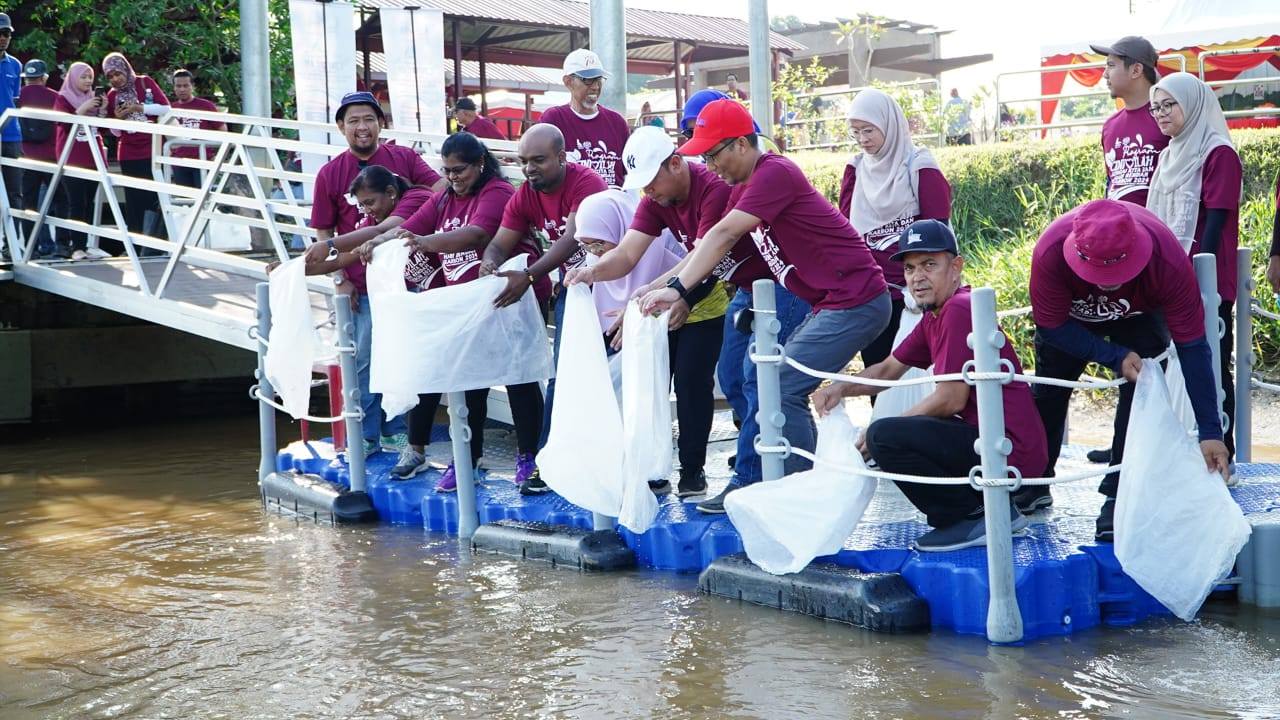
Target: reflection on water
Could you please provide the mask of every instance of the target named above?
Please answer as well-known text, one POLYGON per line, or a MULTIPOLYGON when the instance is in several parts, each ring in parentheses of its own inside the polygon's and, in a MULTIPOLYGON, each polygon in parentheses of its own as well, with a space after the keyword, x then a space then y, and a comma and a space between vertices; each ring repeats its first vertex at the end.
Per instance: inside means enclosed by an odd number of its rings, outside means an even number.
POLYGON ((943 633, 897 638, 697 595, 692 577, 640 571, 615 575, 587 575, 491 556, 470 557, 451 539, 405 528, 320 528, 262 514, 254 486, 256 434, 252 419, 94 432, 51 430, 51 437, 0 445, 0 718, 201 717, 251 718, 668 717, 687 718, 1144 717, 1280 717, 1280 618, 1220 604, 1200 623, 1153 622, 1131 630, 1105 629, 1020 647, 990 647, 980 639, 943 633))

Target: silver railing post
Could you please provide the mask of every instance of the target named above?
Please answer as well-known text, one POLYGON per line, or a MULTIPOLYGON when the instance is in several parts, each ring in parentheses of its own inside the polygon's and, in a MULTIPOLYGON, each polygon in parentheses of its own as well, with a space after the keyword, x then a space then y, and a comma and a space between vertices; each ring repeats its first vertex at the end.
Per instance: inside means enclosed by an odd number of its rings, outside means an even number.
POLYGON ((1217 282, 1216 256, 1208 253, 1198 253, 1193 258, 1194 269, 1203 305, 1205 336, 1211 351, 1213 376, 1215 381, 1215 394, 1218 415, 1222 423, 1223 433, 1228 432, 1230 420, 1223 413, 1223 403, 1226 395, 1222 389, 1221 366, 1221 341, 1223 329, 1218 314, 1220 299, 1217 282))
POLYGON ((468 542, 478 527, 478 519, 474 475, 470 447, 471 433, 467 420, 469 413, 463 392, 449 392, 448 397, 449 430, 452 443, 452 450, 457 483, 458 512, 459 516, 459 538, 468 542))
MULTIPOLYGON (((756 442, 759 447, 776 447, 784 443, 781 432, 785 419, 781 406, 780 377, 784 351, 778 343, 780 324, 777 318, 774 282, 765 278, 753 282, 753 339, 748 351, 752 354, 773 356, 777 359, 755 360, 758 382, 758 407, 757 416, 760 432, 756 442)), ((763 480, 779 480, 784 475, 784 459, 790 453, 786 453, 760 452, 763 480)))
MULTIPOLYGON (((270 473, 275 471, 277 450, 276 441, 275 410, 264 400, 259 400, 260 444, 259 482, 263 482, 270 473)), ((269 302, 269 283, 262 282, 255 285, 256 305, 257 333, 262 340, 268 340, 271 322, 269 302)), ((257 367, 255 373, 260 395, 264 398, 272 397, 273 389, 265 371, 266 346, 259 341, 256 348, 257 354, 257 367)))
POLYGON ((1251 382, 1253 367, 1252 297, 1255 284, 1252 277, 1251 248, 1241 248, 1237 249, 1237 295, 1235 309, 1235 359, 1234 363, 1235 379, 1235 445, 1237 462, 1246 463, 1251 462, 1251 382))
MULTIPOLYGON (((987 617, 987 634, 989 641, 1001 643, 1017 642, 1023 638, 1023 625, 1016 597, 1012 555, 1012 537, 1009 487, 983 487, 989 590, 989 603, 987 617)), ((1005 458, 1011 453, 1011 443, 1006 436, 1003 406, 1003 385, 1000 379, 974 381, 979 420, 979 435, 975 449, 981 457, 981 473, 984 480, 993 481, 1009 477, 1005 458)), ((994 289, 984 287, 974 290, 971 297, 973 329, 969 342, 974 352, 974 368, 977 373, 990 373, 1002 371, 999 352, 1006 340, 997 325, 994 289)))
POLYGON ((354 350, 355 344, 354 322, 349 298, 343 294, 334 297, 339 359, 342 382, 342 404, 346 433, 346 449, 350 479, 350 491, 363 493, 366 489, 365 460, 361 408, 361 397, 354 350))

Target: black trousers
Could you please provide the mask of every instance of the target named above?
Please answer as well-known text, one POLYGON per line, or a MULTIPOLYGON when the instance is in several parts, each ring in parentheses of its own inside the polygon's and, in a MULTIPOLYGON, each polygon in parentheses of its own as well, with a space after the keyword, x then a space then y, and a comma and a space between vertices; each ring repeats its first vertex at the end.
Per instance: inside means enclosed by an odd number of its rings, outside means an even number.
MULTIPOLYGON (((67 218, 91 224, 93 220, 93 206, 98 190, 98 182, 94 180, 68 177, 64 177, 59 184, 66 188, 67 202, 67 218)), ((79 232, 70 232, 70 244, 73 249, 85 250, 87 246, 87 235, 79 232)))
MULTIPOLYGON (((517 438, 517 449, 519 453, 536 454, 541 430, 543 406, 542 390, 537 382, 506 387, 517 438)), ((426 446, 429 442, 432 425, 441 398, 440 394, 424 394, 419 396, 419 404, 410 411, 408 421, 409 444, 426 446)), ((483 455, 483 431, 487 416, 487 399, 489 393, 487 389, 469 390, 464 393, 468 414, 468 425, 471 431, 470 449, 473 463, 483 455)))
MULTIPOLYGON (((900 326, 901 316, 905 306, 904 300, 900 298, 892 299, 890 319, 889 324, 880 335, 861 351, 861 357, 865 368, 883 361, 889 357, 893 348, 893 342, 900 326)), ((872 395, 870 399, 872 405, 875 406, 876 396, 872 395)))
MULTIPOLYGON (((160 211, 158 195, 151 191, 126 187, 124 190, 126 206, 124 210, 126 225, 131 233, 138 234, 146 232, 146 211, 155 212, 158 221, 160 211)), ((127 176, 146 179, 153 179, 150 159, 120 161, 121 172, 127 176)), ((166 233, 163 222, 159 221, 154 232, 155 237, 164 237, 166 233)))
POLYGON ((171 177, 172 181, 176 184, 198 189, 201 185, 201 177, 200 170, 196 168, 180 167, 173 167, 171 177))
MULTIPOLYGON (((1138 315, 1111 321, 1083 324, 1089 331, 1127 348, 1145 358, 1155 357, 1167 349, 1170 339, 1164 319, 1156 315, 1138 315)), ((1044 477, 1052 477, 1060 453, 1072 389, 1033 383, 1032 390, 1036 406, 1045 428, 1048 444, 1048 466, 1044 472, 1044 477)), ((1077 380, 1089 363, 1046 343, 1038 331, 1034 340, 1036 374, 1040 377, 1077 380)), ((1113 465, 1122 463, 1127 428, 1134 390, 1134 384, 1126 383, 1119 387, 1119 398, 1113 426, 1111 461, 1113 465)), ((1118 487, 1119 473, 1110 473, 1100 482, 1099 493, 1115 498, 1118 487)))
POLYGON ((679 428, 678 453, 682 473, 696 474, 704 469, 707 451, 707 443, 714 415, 714 378, 724 331, 723 318, 714 318, 684 325, 669 335, 669 367, 675 386, 677 420, 679 428))
POLYGON ((1234 302, 1222 301, 1219 306, 1218 315, 1225 325, 1225 332, 1220 342, 1220 357, 1221 387, 1224 392, 1223 409, 1228 421, 1223 427, 1225 444, 1228 450, 1230 461, 1234 463, 1235 453, 1234 433, 1235 421, 1235 406, 1232 355, 1234 348, 1234 330, 1232 322, 1234 302))
MULTIPOLYGON (((980 464, 980 458, 973 448, 978 436, 978 428, 955 418, 913 416, 880 419, 872 423, 866 431, 866 443, 871 454, 882 471, 931 477, 966 476, 974 466, 980 464)), ((937 485, 894 481, 917 509, 926 515, 928 524, 936 528, 945 528, 981 512, 983 505, 983 494, 968 485, 937 485)))
MULTIPOLYGON (((3 179, 10 208, 23 208, 22 196, 23 168, 6 166, 2 170, 3 179)), ((19 158, 23 156, 21 141, 2 141, 0 145, 0 155, 6 158, 19 158)))
MULTIPOLYGON (((21 191, 24 210, 39 211, 41 198, 41 190, 48 187, 52 179, 52 173, 33 170, 23 170, 21 181, 21 191)), ((49 208, 49 217, 58 218, 65 217, 66 208, 65 177, 56 189, 49 208)), ((24 235, 29 239, 34 226, 33 222, 24 221, 19 224, 23 227, 24 235)), ((51 226, 47 224, 41 229, 41 234, 46 243, 51 239, 51 226)), ((59 236, 65 237, 66 230, 58 230, 59 236)))

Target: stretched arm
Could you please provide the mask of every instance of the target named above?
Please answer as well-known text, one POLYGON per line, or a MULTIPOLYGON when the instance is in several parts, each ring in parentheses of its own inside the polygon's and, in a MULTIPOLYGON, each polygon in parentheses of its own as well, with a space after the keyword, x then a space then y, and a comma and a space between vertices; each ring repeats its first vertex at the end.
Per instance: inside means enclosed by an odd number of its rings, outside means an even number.
POLYGON ((529 273, 535 280, 545 276, 572 257, 578 247, 578 243, 576 239, 576 211, 568 214, 564 231, 552 244, 548 251, 529 268, 529 273))
POLYGON ((424 236, 416 235, 409 231, 402 229, 395 236, 414 243, 424 252, 447 253, 462 252, 468 250, 482 250, 490 239, 489 233, 479 226, 473 225, 468 225, 453 230, 424 236))
POLYGON ((602 255, 594 266, 577 268, 569 272, 565 280, 566 286, 582 283, 591 283, 618 279, 623 277, 633 270, 656 237, 636 230, 628 230, 619 244, 602 255))
MULTIPOLYGON (((877 386, 842 381, 832 383, 814 392, 811 397, 819 414, 824 416, 840 404, 841 400, 846 397, 869 396, 878 394, 888 388, 877 386)), ((877 380, 897 380, 906 373, 909 367, 890 354, 884 361, 875 364, 858 373, 856 377, 877 380)))
POLYGON ((501 227, 486 246, 483 256, 480 271, 480 275, 488 275, 497 272, 498 267, 510 257, 522 238, 522 233, 506 227, 501 227))
MULTIPOLYGON (((677 277, 686 289, 692 289, 709 276, 723 257, 729 252, 740 237, 756 228, 761 222, 760 218, 738 210, 732 210, 705 235, 695 243, 693 252, 686 256, 687 261, 677 277)), ((658 314, 681 298, 675 288, 664 288, 652 292, 642 300, 642 310, 647 313, 658 314)))
POLYGON ((971 388, 961 380, 936 383, 934 391, 924 398, 918 403, 902 413, 902 417, 913 416, 922 416, 947 418, 958 414, 963 410, 969 399, 971 388))

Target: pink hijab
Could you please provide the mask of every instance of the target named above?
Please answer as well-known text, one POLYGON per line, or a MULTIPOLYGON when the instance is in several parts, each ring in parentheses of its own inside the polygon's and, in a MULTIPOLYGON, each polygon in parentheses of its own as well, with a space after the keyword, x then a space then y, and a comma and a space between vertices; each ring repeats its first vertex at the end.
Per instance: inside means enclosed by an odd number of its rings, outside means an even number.
POLYGON ((92 88, 87 92, 80 92, 76 87, 83 76, 87 73, 93 73, 92 67, 85 62, 75 62, 70 66, 64 79, 59 94, 69 102, 73 109, 79 109, 84 103, 93 98, 92 88))
MULTIPOLYGON (((630 273, 619 279, 594 283, 592 293, 603 330, 607 330, 618 320, 617 311, 622 310, 640 289, 674 267, 685 254, 684 249, 669 232, 665 231, 655 239, 630 273)), ((639 202, 639 197, 617 189, 609 189, 585 198, 580 205, 576 217, 576 239, 580 242, 586 240, 601 241, 614 245, 619 244, 629 227, 639 202)), ((587 262, 596 262, 592 255, 587 262)))

